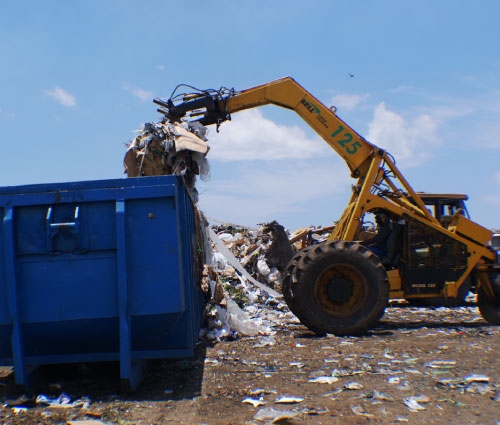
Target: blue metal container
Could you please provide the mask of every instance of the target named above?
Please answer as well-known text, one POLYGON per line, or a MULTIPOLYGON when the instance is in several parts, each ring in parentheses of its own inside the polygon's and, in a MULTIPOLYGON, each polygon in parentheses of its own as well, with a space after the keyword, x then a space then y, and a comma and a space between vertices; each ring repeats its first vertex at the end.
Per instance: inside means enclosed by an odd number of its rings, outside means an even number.
POLYGON ((195 210, 180 178, 173 176, 160 176, 9 187, 0 188, 0 211, 3 221, 0 232, 0 364, 14 367, 16 383, 30 387, 31 371, 44 364, 104 361, 119 361, 121 380, 132 389, 139 383, 145 360, 155 358, 185 358, 193 355, 203 312, 203 295, 199 287, 199 268, 195 210))

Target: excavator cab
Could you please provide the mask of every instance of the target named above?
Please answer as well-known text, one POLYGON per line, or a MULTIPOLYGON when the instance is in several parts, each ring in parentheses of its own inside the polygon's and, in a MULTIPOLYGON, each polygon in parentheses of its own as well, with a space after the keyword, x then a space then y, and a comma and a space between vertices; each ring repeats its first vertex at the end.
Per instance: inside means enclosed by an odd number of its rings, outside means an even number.
POLYGON ((461 214, 470 219, 470 216, 466 204, 469 195, 461 194, 438 194, 422 192, 417 192, 426 207, 436 219, 440 222, 443 227, 447 228, 451 221, 453 216, 457 213, 461 214))

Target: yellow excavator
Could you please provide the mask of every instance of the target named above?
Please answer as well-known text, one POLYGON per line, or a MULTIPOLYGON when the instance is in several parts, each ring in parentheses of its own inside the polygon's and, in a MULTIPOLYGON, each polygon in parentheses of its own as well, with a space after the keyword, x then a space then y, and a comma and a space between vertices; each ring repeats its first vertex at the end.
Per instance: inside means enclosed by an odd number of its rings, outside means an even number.
POLYGON ((205 126, 216 124, 218 130, 221 123, 230 119, 233 113, 270 104, 295 111, 346 163, 355 182, 350 200, 342 215, 335 225, 327 241, 309 245, 295 254, 286 268, 282 284, 283 296, 291 310, 305 326, 317 334, 358 335, 374 327, 382 316, 390 299, 422 300, 427 299, 453 300, 461 296, 464 288, 476 290, 477 304, 482 315, 488 322, 500 324, 500 275, 499 252, 492 247, 492 231, 472 221, 460 208, 444 224, 433 214, 424 201, 422 192, 415 191, 396 166, 394 158, 386 151, 369 142, 337 116, 335 108, 326 106, 290 77, 286 77, 241 91, 224 88, 217 90, 197 90, 190 86, 179 85, 168 100, 155 99, 159 112, 170 122, 197 122, 205 126), (367 216, 376 217, 379 232, 374 235, 367 225, 367 216), (189 87, 189 92, 181 91, 181 87, 189 87))

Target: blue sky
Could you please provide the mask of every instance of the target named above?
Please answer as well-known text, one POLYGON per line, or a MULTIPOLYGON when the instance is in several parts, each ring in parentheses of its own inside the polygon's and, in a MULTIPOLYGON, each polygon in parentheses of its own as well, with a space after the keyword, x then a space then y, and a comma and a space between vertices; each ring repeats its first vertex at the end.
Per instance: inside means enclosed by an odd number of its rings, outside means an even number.
MULTIPOLYGON (((143 123, 160 119, 152 98, 168 98, 177 84, 184 83, 204 89, 225 86, 241 90, 290 75, 325 104, 337 106, 338 115, 369 140, 392 153, 401 169, 416 191, 468 193, 469 211, 475 220, 489 228, 500 228, 500 183, 500 2, 495 0, 343 1, 227 1, 193 0, 189 2, 94 0, 68 2, 49 0, 43 2, 18 0, 0 4, 0 127, 3 139, 0 180, 2 186, 124 177, 122 161, 126 146, 143 123)), ((211 220, 251 226, 275 219, 290 229, 312 225, 331 225, 345 208, 353 181, 344 162, 293 113, 272 106, 234 114, 231 122, 223 123, 218 134, 213 127, 209 132, 211 180, 199 183, 200 207, 211 220)))

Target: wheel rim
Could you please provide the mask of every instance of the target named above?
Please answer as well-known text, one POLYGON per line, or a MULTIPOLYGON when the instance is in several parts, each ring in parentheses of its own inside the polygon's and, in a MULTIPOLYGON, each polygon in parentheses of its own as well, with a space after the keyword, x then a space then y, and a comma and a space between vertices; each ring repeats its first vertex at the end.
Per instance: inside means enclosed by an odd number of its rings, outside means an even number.
POLYGON ((356 308, 361 305, 366 293, 366 282, 362 275, 353 267, 346 265, 335 265, 323 271, 318 277, 315 284, 315 292, 316 298, 319 304, 328 314, 336 316, 346 316, 351 315, 356 308))

